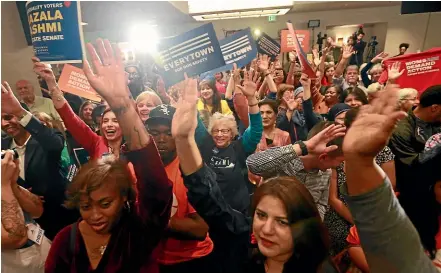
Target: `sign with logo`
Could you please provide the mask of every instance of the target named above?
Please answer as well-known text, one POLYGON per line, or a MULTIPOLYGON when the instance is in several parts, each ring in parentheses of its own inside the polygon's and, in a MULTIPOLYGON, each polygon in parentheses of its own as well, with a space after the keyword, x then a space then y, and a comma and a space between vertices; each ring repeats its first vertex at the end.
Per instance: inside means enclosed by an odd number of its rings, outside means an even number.
POLYGON ((63 69, 58 82, 59 87, 62 91, 70 93, 93 101, 100 102, 101 98, 97 94, 95 90, 91 87, 82 69, 76 67, 72 65, 66 64, 63 69))
POLYGON ((276 15, 272 15, 268 16, 268 22, 275 22, 276 20, 276 15))
POLYGON ((76 1, 31 1, 26 4, 27 15, 33 47, 35 55, 43 62, 48 63, 81 63, 83 58, 84 46, 82 34, 81 21, 80 3, 76 1))
MULTIPOLYGON (((420 93, 424 92, 428 87, 441 84, 441 47, 438 47, 419 53, 401 55, 399 56, 384 60, 383 64, 385 68, 396 62, 400 62, 400 71, 404 69, 404 73, 395 82, 400 85, 401 88, 414 88, 420 93)), ((385 69, 379 80, 380 84, 386 82, 388 78, 388 71, 385 69)))
POLYGON ((250 28, 241 31, 220 41, 220 46, 226 65, 203 74, 206 75, 213 75, 216 73, 225 71, 233 69, 233 63, 236 63, 239 68, 245 66, 250 63, 253 59, 257 57, 257 49, 256 44, 252 36, 250 28))
POLYGON ((261 33, 263 34, 258 38, 256 42, 258 51, 259 53, 268 55, 269 56, 273 59, 275 59, 280 53, 280 44, 265 33, 261 33))
POLYGON ((202 73, 226 65, 224 60, 212 23, 209 23, 178 36, 164 40, 158 45, 159 57, 157 61, 158 66, 158 70, 165 82, 167 86, 171 86, 179 82, 184 80, 184 72, 190 77, 198 75, 202 73))
MULTIPOLYGON (((281 52, 289 52, 294 50, 295 49, 293 36, 290 34, 289 30, 286 29, 281 31, 281 52)), ((309 30, 295 30, 298 42, 299 42, 300 46, 304 52, 309 52, 310 50, 310 34, 309 30)))

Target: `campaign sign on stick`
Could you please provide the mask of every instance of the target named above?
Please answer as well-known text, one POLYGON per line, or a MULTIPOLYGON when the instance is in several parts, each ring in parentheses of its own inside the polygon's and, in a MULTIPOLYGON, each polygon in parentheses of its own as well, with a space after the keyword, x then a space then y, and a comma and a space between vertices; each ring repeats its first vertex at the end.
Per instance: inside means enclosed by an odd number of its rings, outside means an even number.
POLYGON ((50 63, 81 63, 83 58, 84 47, 81 23, 80 3, 76 1, 31 1, 26 4, 28 22, 35 56, 39 58, 41 62, 50 63))
MULTIPOLYGON (((286 29, 281 31, 281 52, 289 52, 295 50, 294 40, 292 36, 289 31, 289 30, 286 29)), ((309 30, 295 30, 298 42, 299 42, 300 46, 304 52, 308 52, 310 51, 309 46, 310 35, 309 30)))
POLYGON ((271 59, 275 59, 280 53, 280 44, 265 33, 261 33, 263 34, 258 38, 256 42, 257 44, 257 48, 259 53, 267 55, 271 57, 271 59))
POLYGON ((158 45, 159 52, 158 65, 158 70, 168 87, 184 80, 184 71, 189 77, 194 76, 202 73, 226 65, 212 23, 209 23, 178 36, 164 40, 158 45))
POLYGON ((62 91, 70 93, 93 101, 100 102, 101 98, 97 94, 95 90, 91 87, 82 69, 76 67, 72 65, 66 64, 63 69, 58 82, 59 87, 62 91))
POLYGON ((307 56, 301 47, 294 28, 293 27, 292 23, 289 21, 286 23, 288 28, 289 32, 293 38, 292 41, 293 41, 294 49, 297 53, 300 63, 302 67, 302 72, 306 74, 307 74, 310 79, 314 79, 317 78, 316 74, 312 68, 308 61, 307 56))
POLYGON ((233 69, 233 63, 236 63, 239 68, 245 66, 250 63, 253 59, 257 57, 257 49, 256 44, 251 34, 250 28, 237 32, 233 35, 219 41, 221 50, 225 61, 226 65, 210 71, 203 74, 208 75, 213 75, 216 73, 225 71, 233 69))

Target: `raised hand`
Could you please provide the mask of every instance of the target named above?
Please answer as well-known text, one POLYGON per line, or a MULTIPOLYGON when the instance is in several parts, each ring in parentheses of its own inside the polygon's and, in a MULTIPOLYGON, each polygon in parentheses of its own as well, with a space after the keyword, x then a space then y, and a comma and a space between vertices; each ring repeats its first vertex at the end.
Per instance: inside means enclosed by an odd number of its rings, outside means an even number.
POLYGON ((344 45, 343 47, 342 58, 347 59, 351 58, 351 56, 356 52, 353 49, 353 47, 349 45, 344 45))
POLYGON ((198 98, 197 79, 188 78, 185 73, 184 89, 176 105, 176 111, 173 118, 172 123, 172 134, 174 138, 187 138, 190 136, 194 136, 195 130, 197 126, 197 108, 196 106, 198 98))
POLYGON ((288 107, 289 110, 292 111, 293 111, 298 108, 299 104, 299 101, 293 98, 290 98, 288 99, 284 97, 282 98, 285 103, 288 107))
POLYGON ((270 60, 268 56, 266 55, 261 55, 259 58, 260 61, 259 66, 260 71, 266 72, 269 68, 269 64, 270 60))
POLYGON ((167 95, 167 94, 164 82, 162 78, 163 77, 158 77, 156 88, 157 93, 163 95, 167 95))
POLYGON ((251 78, 251 70, 250 72, 244 71, 244 81, 243 86, 237 85, 236 86, 237 88, 241 90, 243 94, 247 97, 255 97, 255 94, 257 90, 257 85, 256 83, 259 79, 260 81, 260 77, 256 79, 256 81, 255 83, 251 78))
POLYGON ((317 48, 313 48, 312 51, 312 55, 313 53, 314 58, 319 58, 319 53, 317 48))
POLYGON ((400 71, 401 62, 397 62, 399 61, 392 63, 392 67, 390 64, 388 67, 388 77, 389 81, 394 81, 400 77, 404 72, 405 69, 404 69, 400 71))
POLYGON ((232 75, 235 85, 240 84, 240 79, 241 81, 240 73, 242 71, 238 68, 236 63, 233 63, 233 68, 232 75))
POLYGON ((363 106, 358 114, 356 119, 351 126, 346 134, 343 145, 343 149, 345 156, 352 156, 366 158, 369 160, 373 159, 386 145, 394 129, 397 122, 406 116, 405 112, 395 109, 399 99, 399 90, 398 85, 388 84, 384 91, 381 91, 379 98, 373 100, 372 104, 363 106))
POLYGON ((335 124, 329 126, 310 139, 304 142, 307 147, 310 154, 319 155, 325 153, 329 153, 339 148, 335 145, 327 146, 328 143, 336 138, 344 136, 346 128, 340 125, 333 125, 335 124))
POLYGON ((373 63, 381 62, 386 58, 390 55, 389 54, 384 52, 381 52, 381 53, 374 57, 371 61, 373 63))
MULTIPOLYGON (((35 57, 32 57, 33 67, 33 71, 44 80, 48 83, 48 85, 56 83, 56 79, 54 74, 50 65, 40 62, 39 58, 35 57)), ((47 90, 42 90, 45 91, 47 90)))
POLYGON ((4 81, 1 86, 1 112, 4 113, 11 114, 16 116, 19 117, 24 113, 24 109, 21 105, 20 103, 15 96, 9 84, 5 81, 4 81))
POLYGON ((300 79, 300 82, 304 89, 306 88, 310 88, 311 86, 311 80, 308 76, 307 74, 303 73, 302 74, 302 75, 300 79))
POLYGON ((130 93, 127 86, 126 74, 125 72, 120 49, 117 47, 113 50, 112 46, 108 40, 97 39, 95 47, 89 43, 87 44, 87 48, 92 60, 93 65, 96 73, 93 72, 87 60, 85 60, 83 69, 88 80, 92 87, 112 106, 118 105, 121 101, 121 99, 125 99, 129 97, 130 93))

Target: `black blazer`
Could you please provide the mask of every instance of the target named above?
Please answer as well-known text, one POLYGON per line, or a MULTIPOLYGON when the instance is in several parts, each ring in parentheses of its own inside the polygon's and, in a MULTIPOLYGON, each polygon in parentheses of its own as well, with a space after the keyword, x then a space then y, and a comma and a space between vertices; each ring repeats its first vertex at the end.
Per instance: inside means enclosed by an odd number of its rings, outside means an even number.
MULTIPOLYGON (((65 192, 67 184, 67 180, 61 172, 61 153, 64 147, 64 137, 58 130, 49 128, 40 123, 34 116, 25 128, 32 135, 27 143, 25 153, 25 181, 19 177, 18 184, 25 188, 32 188, 31 192, 39 196, 43 196, 45 201, 43 214, 40 218, 36 220, 45 231, 45 235, 51 240, 57 232, 71 221, 75 221, 74 213, 69 211, 62 206, 65 198, 65 192)), ((2 138, 2 149, 10 149, 12 142, 12 138, 8 136, 2 138)))

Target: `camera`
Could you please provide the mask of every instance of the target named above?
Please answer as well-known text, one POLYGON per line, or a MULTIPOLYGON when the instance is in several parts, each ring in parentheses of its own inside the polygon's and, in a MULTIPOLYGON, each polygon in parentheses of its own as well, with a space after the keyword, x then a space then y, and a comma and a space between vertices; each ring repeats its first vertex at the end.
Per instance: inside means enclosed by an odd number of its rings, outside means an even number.
MULTIPOLYGON (((14 149, 11 150, 14 152, 14 160, 18 159, 19 157, 19 156, 18 152, 14 149)), ((7 151, 1 151, 1 159, 4 159, 6 152, 7 151)))
POLYGON ((370 41, 369 42, 368 46, 374 46, 378 45, 378 44, 377 40, 376 42, 377 36, 372 36, 370 41))

